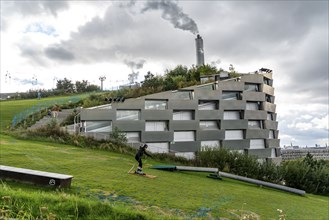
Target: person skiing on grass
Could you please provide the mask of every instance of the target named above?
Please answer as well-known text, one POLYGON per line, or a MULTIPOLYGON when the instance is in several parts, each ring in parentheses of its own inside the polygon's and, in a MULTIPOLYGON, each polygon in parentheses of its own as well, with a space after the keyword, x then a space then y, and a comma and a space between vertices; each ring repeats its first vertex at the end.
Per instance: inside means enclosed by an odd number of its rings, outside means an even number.
POLYGON ((138 151, 135 156, 136 161, 137 159, 138 165, 138 169, 134 172, 138 174, 144 175, 146 173, 143 173, 142 168, 142 157, 144 154, 148 156, 152 157, 151 155, 146 152, 146 150, 148 146, 147 144, 142 145, 144 146, 140 146, 138 151))

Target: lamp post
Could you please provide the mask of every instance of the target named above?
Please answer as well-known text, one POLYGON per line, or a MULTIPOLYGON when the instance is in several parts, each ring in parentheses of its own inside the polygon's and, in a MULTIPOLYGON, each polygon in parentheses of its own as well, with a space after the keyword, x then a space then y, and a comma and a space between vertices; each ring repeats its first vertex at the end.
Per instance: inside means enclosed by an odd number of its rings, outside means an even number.
POLYGON ((103 83, 106 79, 106 77, 105 76, 100 76, 102 77, 99 77, 100 82, 101 80, 101 91, 103 91, 103 83))

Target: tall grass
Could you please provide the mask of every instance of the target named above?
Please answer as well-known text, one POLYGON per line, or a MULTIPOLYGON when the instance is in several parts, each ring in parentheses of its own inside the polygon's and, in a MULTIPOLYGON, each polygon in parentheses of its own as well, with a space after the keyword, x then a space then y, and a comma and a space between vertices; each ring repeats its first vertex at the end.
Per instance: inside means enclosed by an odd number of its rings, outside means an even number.
POLYGON ((125 219, 146 219, 146 216, 136 211, 136 212, 129 211, 121 207, 113 207, 109 204, 98 201, 94 201, 82 198, 77 195, 68 194, 63 191, 52 192, 32 191, 27 192, 22 190, 14 190, 5 183, 1 182, 0 185, 0 219, 46 219, 50 220, 61 219, 125 219))

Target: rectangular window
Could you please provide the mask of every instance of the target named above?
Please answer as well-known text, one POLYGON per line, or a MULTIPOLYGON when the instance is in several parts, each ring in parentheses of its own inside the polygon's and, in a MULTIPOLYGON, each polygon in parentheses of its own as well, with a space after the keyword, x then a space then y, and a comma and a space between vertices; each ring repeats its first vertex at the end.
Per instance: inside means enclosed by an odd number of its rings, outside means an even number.
POLYGON ((88 132, 111 132, 112 130, 112 125, 111 121, 86 121, 85 126, 85 131, 88 132))
POLYGON ((174 141, 177 142, 191 141, 195 141, 195 132, 193 131, 175 131, 174 134, 174 141))
POLYGON ((250 142, 250 149, 264 149, 265 147, 265 140, 263 139, 251 139, 250 142))
POLYGON ((241 100, 241 92, 231 91, 223 91, 222 94, 222 100, 241 100))
POLYGON ((177 91, 173 92, 173 99, 189 100, 193 99, 193 91, 189 91, 179 90, 181 91, 177 91))
POLYGON ((210 85, 206 85, 198 86, 197 89, 208 90, 214 90, 214 85, 212 84, 208 84, 210 85))
POLYGON ((215 121, 215 120, 213 121, 200 121, 199 126, 200 124, 200 129, 205 130, 217 130, 221 129, 219 127, 219 121, 215 121))
POLYGON ((273 82, 274 81, 268 78, 265 78, 264 76, 264 84, 271 86, 272 86, 273 82))
POLYGON ((244 86, 245 91, 257 91, 255 92, 259 91, 259 85, 257 84, 249 83, 245 83, 245 88, 244 86))
POLYGON ((225 140, 239 140, 243 139, 243 130, 226 130, 225 133, 225 140))
POLYGON ((138 110, 117 110, 116 113, 117 120, 140 120, 140 111, 138 110))
POLYGON ((276 156, 276 150, 277 149, 273 148, 271 150, 271 158, 275 158, 276 156))
POLYGON ((266 102, 273 103, 274 103, 274 97, 270 95, 267 95, 266 93, 265 98, 266 102))
POLYGON ((267 120, 273 120, 273 114, 268 112, 267 115, 267 120))
POLYGON ((203 148, 207 148, 205 147, 210 148, 215 148, 220 146, 220 144, 219 140, 210 140, 208 141, 201 141, 201 147, 203 148))
POLYGON ((167 109, 167 100, 145 100, 145 109, 158 110, 163 110, 167 109))
POLYGON ((239 120, 241 119, 241 115, 240 111, 224 111, 223 119, 226 120, 239 120))
POLYGON ((126 132, 124 133, 126 136, 128 144, 129 143, 136 143, 140 142, 140 132, 126 132))
POLYGON ((274 130, 269 130, 269 139, 274 139, 275 137, 275 135, 274 130))
POLYGON ((179 157, 183 157, 189 160, 191 160, 195 158, 195 152, 178 152, 174 154, 176 155, 175 156, 179 157))
POLYGON ((260 103, 258 102, 247 102, 246 105, 246 110, 260 110, 260 103))
POLYGON ((148 147, 148 151, 149 151, 153 153, 168 153, 169 151, 169 143, 167 142, 164 142, 160 143, 147 143, 148 147))
POLYGON ((252 121, 248 121, 248 128, 251 129, 259 129, 263 128, 262 123, 262 121, 258 120, 254 120, 252 121))
POLYGON ((218 109, 218 103, 219 102, 215 101, 210 100, 212 101, 204 100, 199 100, 198 109, 199 110, 214 110, 218 109))
POLYGON ((194 120, 194 112, 192 111, 174 111, 173 114, 173 120, 194 120))
POLYGON ((145 131, 167 131, 168 129, 168 122, 166 121, 146 121, 145 124, 145 131))

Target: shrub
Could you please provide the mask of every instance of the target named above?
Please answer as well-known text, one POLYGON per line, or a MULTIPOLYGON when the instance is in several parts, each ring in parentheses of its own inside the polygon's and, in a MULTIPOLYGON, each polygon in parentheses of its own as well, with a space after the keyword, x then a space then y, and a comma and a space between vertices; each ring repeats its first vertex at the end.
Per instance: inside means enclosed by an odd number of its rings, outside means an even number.
POLYGON ((322 160, 315 160, 310 154, 306 154, 308 155, 303 159, 296 160, 283 162, 281 166, 281 170, 283 178, 287 186, 298 188, 304 190, 309 193, 321 194, 325 195, 329 195, 329 162, 322 160))
POLYGON ((258 176, 258 165, 257 158, 236 152, 223 148, 206 148, 202 151, 197 152, 195 162, 194 162, 196 166, 215 167, 222 171, 232 173, 243 176, 250 177, 254 178, 258 176))

